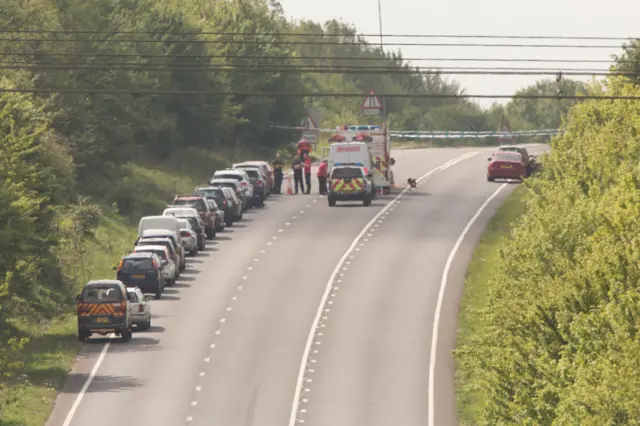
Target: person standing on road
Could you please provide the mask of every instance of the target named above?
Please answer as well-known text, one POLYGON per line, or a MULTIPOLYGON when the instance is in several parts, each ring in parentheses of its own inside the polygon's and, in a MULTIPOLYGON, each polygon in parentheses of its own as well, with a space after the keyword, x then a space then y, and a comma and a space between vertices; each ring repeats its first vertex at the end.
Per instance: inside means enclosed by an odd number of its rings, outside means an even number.
POLYGON ((280 153, 278 152, 275 159, 272 164, 274 171, 274 175, 273 194, 281 194, 281 188, 283 180, 283 173, 284 161, 280 157, 280 153))
POLYGON ((299 157, 296 157, 292 165, 294 179, 295 185, 295 193, 298 194, 300 189, 303 194, 305 190, 303 180, 303 165, 299 157))
POLYGON ((306 194, 310 194, 311 188, 311 167, 312 163, 310 158, 309 158, 308 154, 304 154, 304 169, 305 179, 307 187, 306 194))
POLYGON ((319 195, 327 195, 327 178, 328 160, 325 159, 320 165, 317 173, 319 188, 319 195))

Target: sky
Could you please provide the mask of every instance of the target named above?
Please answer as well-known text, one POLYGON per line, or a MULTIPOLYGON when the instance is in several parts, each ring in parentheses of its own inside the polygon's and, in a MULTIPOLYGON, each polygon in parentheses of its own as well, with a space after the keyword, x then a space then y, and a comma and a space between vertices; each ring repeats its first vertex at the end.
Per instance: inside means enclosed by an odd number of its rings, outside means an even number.
MULTIPOLYGON (((471 0, 422 1, 418 0, 381 0, 383 34, 405 35, 409 34, 532 36, 607 37, 640 37, 638 18, 640 14, 640 0, 609 0, 605 2, 590 0, 539 0, 535 1, 471 0)), ((519 40, 497 39, 438 39, 385 37, 384 42, 388 49, 401 50, 405 58, 538 59, 611 60, 611 55, 619 53, 622 40, 545 40, 525 39, 519 40), (394 46, 391 43, 470 43, 595 45, 612 46, 607 48, 560 48, 394 46)), ((377 0, 279 0, 288 18, 294 20, 307 19, 319 22, 335 19, 354 24, 360 34, 379 34, 378 9, 377 0)), ((456 75, 447 77, 458 81, 468 94, 493 95, 511 94, 541 78, 555 78, 554 76, 508 75, 456 75)), ((565 70, 607 71, 609 63, 564 63, 429 61, 411 61, 417 67, 471 67, 546 68, 550 71, 565 70)), ((478 99, 478 103, 486 107, 498 100, 478 99)), ((380 37, 371 37, 370 42, 380 44, 380 37)), ((590 75, 570 78, 590 80, 590 75)))

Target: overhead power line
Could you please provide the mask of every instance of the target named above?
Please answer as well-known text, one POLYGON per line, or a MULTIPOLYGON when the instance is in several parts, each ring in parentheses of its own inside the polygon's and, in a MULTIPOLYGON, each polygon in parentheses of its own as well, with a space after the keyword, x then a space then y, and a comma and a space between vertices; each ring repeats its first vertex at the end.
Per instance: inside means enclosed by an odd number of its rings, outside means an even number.
POLYGON ((167 35, 178 36, 183 35, 187 36, 202 35, 235 36, 252 36, 303 37, 371 37, 398 38, 442 38, 449 39, 453 38, 468 39, 527 39, 550 40, 591 40, 595 41, 600 40, 620 41, 640 39, 640 37, 607 37, 585 36, 541 36, 537 35, 533 36, 523 35, 457 34, 390 34, 326 33, 268 32, 239 32, 201 31, 179 32, 152 30, 120 31, 69 30, 13 30, 5 29, 0 31, 0 34, 14 33, 17 34, 34 34, 95 35, 99 34, 108 35, 167 35))
POLYGON ((129 65, 107 66, 87 64, 69 65, 41 64, 43 65, 0 65, 0 70, 39 70, 62 71, 94 71, 98 72, 119 71, 164 72, 226 72, 255 74, 260 73, 293 73, 316 74, 358 74, 411 75, 421 74, 446 75, 510 75, 555 76, 560 73, 567 76, 616 76, 639 77, 640 73, 636 72, 584 71, 548 70, 544 71, 529 70, 525 71, 504 71, 487 69, 482 70, 428 69, 402 69, 387 67, 381 67, 384 69, 376 69, 372 67, 332 67, 324 68, 318 67, 248 66, 230 66, 226 65, 210 66, 171 66, 129 65))
MULTIPOLYGON (((323 60, 368 61, 381 61, 392 60, 388 57, 360 57, 338 56, 286 56, 282 55, 276 56, 264 55, 266 56, 254 55, 205 55, 183 54, 172 54, 168 53, 164 54, 125 53, 83 52, 79 53, 73 52, 16 52, 4 51, 0 53, 0 57, 15 56, 54 57, 73 57, 144 58, 181 58, 200 59, 204 58, 215 59, 252 59, 275 60, 323 60)), ((550 63, 606 63, 611 64, 613 60, 599 59, 562 59, 528 58, 523 59, 511 58, 449 58, 427 57, 402 57, 401 60, 405 62, 425 61, 426 62, 441 62, 445 61, 458 62, 481 62, 550 63)), ((620 63, 635 63, 640 62, 637 60, 619 60, 620 63)))
POLYGON ((83 62, 52 62, 10 61, 8 62, 0 62, 0 70, 4 65, 11 68, 24 66, 28 68, 43 69, 55 69, 69 67, 69 69, 97 68, 106 70, 117 69, 121 67, 133 67, 154 70, 158 68, 169 70, 184 69, 197 71, 202 70, 206 71, 223 69, 257 71, 267 68, 267 72, 284 70, 288 72, 289 70, 305 72, 311 70, 335 70, 339 71, 350 70, 361 72, 376 71, 398 73, 424 73, 465 71, 484 72, 532 72, 567 73, 574 72, 592 74, 607 73, 605 74, 621 73, 607 69, 579 68, 522 67, 486 67, 470 66, 448 67, 436 66, 432 67, 422 66, 424 67, 412 66, 408 67, 386 66, 338 65, 313 65, 260 63, 256 64, 205 64, 199 65, 187 62, 181 63, 160 64, 133 62, 105 62, 101 61, 83 62))
MULTIPOLYGON (((230 92, 187 90, 163 90, 101 89, 76 89, 54 88, 16 88, 8 89, 0 89, 0 93, 62 94, 97 95, 126 95, 149 96, 199 96, 222 97, 250 97, 273 98, 294 98, 319 97, 328 98, 332 97, 341 98, 363 98, 368 95, 361 93, 296 92, 230 92)), ((388 98, 419 98, 446 99, 554 99, 581 100, 640 100, 640 96, 627 96, 569 95, 508 95, 494 94, 490 95, 470 94, 443 94, 409 93, 402 94, 394 93, 381 93, 376 96, 388 98)))
MULTIPOLYGON (((197 40, 163 39, 79 39, 24 38, 0 38, 0 41, 16 42, 38 42, 61 43, 83 43, 87 42, 98 43, 170 43, 174 44, 183 43, 234 44, 286 45, 362 45, 362 42, 318 41, 304 41, 238 40, 197 40)), ((530 48, 570 48, 599 49, 603 48, 610 49, 614 48, 619 49, 621 45, 578 45, 556 44, 501 44, 479 43, 413 43, 385 42, 385 46, 411 46, 434 47, 507 47, 530 48)))

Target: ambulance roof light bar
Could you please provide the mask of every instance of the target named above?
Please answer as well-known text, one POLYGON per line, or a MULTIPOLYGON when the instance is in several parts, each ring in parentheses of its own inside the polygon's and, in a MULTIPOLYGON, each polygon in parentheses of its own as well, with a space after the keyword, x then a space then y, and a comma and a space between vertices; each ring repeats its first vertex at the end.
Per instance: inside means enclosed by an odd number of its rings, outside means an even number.
POLYGON ((363 167, 364 165, 363 163, 359 162, 357 163, 334 163, 334 167, 337 166, 358 166, 363 167))

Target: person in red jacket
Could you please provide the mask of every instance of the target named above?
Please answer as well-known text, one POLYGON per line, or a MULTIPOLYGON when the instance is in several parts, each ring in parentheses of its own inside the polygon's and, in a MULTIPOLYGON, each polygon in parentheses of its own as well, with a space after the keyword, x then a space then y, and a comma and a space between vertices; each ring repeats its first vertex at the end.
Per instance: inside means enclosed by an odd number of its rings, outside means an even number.
POLYGON ((317 174, 319 186, 319 195, 327 195, 327 176, 328 164, 328 160, 325 159, 319 166, 317 174))
POLYGON ((304 170, 306 185, 306 194, 310 194, 311 188, 311 167, 312 163, 310 158, 309 158, 308 154, 304 154, 304 170))

